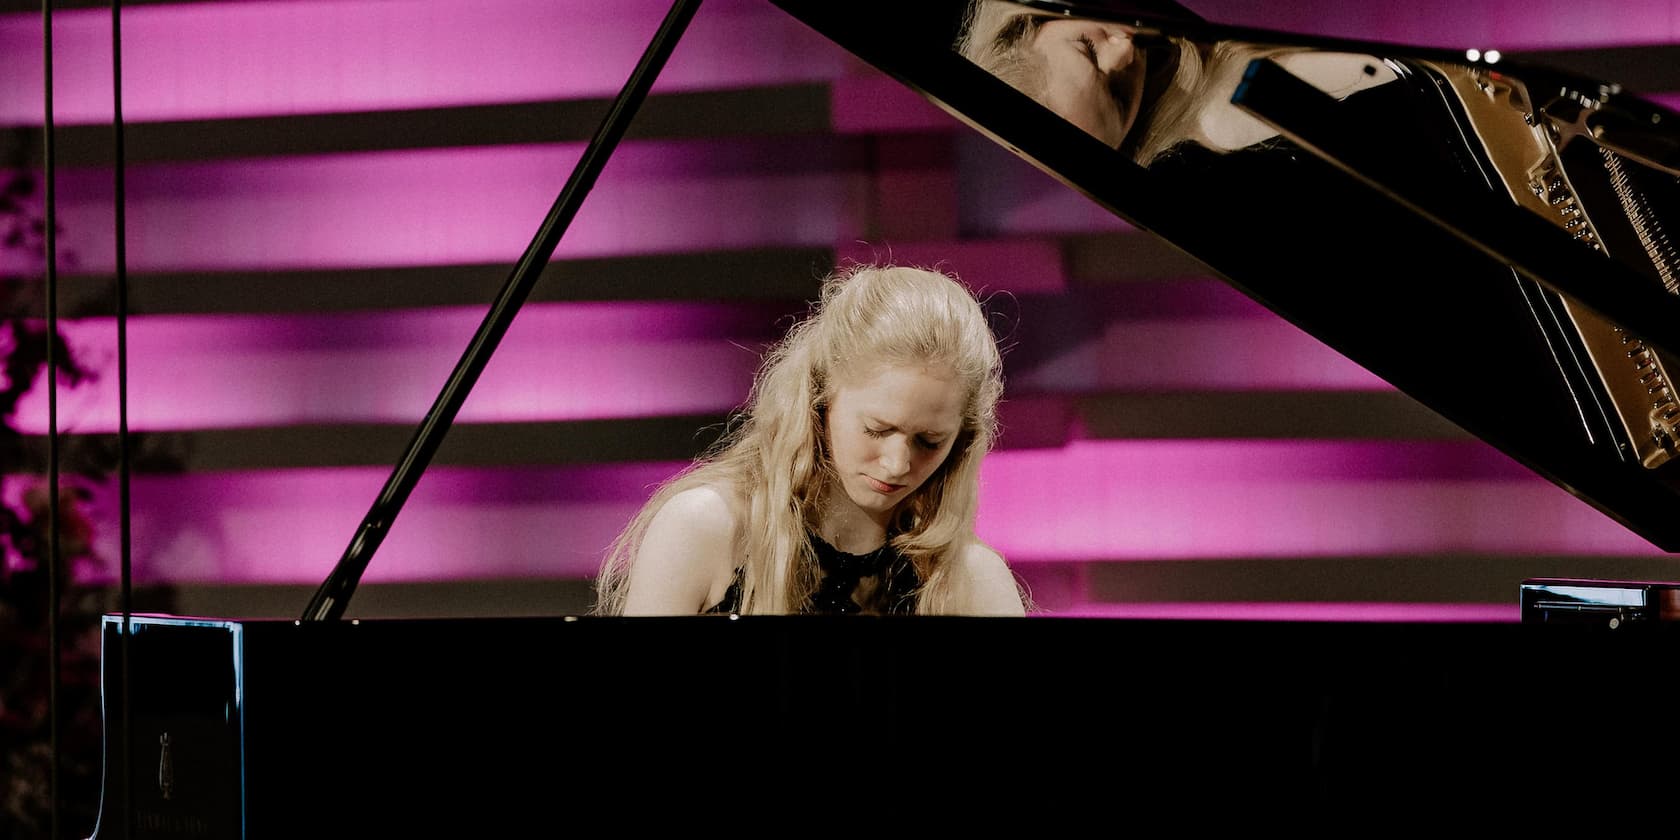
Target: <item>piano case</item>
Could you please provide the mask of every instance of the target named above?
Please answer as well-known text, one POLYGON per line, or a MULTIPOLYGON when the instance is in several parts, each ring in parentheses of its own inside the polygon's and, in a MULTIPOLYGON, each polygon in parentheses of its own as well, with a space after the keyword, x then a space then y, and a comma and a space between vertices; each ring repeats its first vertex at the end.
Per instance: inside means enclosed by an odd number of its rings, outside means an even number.
MULTIPOLYGON (((754 800, 753 813, 821 825, 830 806, 872 820, 938 824, 1028 814, 1043 828, 1061 822, 1174 813, 1187 802, 1250 807, 1254 816, 1329 827, 1389 808, 1414 816, 1497 812, 1554 797, 1625 796, 1668 784, 1661 758, 1680 748, 1680 732, 1667 722, 1677 680, 1663 663, 1677 642, 1671 624, 1609 629, 1585 625, 1332 623, 854 617, 566 618, 293 622, 135 616, 132 628, 133 837, 487 836, 630 819, 626 825, 691 825, 754 800)), ((106 692, 107 773, 121 772, 124 713, 106 692)), ((119 836, 122 780, 107 777, 99 836, 119 836)), ((104 623, 107 651, 119 640, 120 617, 104 623)))

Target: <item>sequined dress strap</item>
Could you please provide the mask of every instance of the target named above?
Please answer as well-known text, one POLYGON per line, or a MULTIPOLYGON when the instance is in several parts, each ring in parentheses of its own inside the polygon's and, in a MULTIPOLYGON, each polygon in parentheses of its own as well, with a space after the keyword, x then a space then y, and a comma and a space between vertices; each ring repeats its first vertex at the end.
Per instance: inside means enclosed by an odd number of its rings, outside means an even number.
MULTIPOLYGON (((822 576, 817 589, 799 612, 823 614, 854 614, 867 611, 890 614, 909 614, 915 611, 916 597, 921 581, 912 564, 888 544, 868 554, 858 555, 841 552, 814 534, 809 534, 822 576), (864 578, 878 578, 882 585, 875 587, 867 605, 857 603, 854 597, 858 585, 864 578)), ((744 568, 737 567, 729 588, 719 602, 706 610, 705 614, 728 614, 738 612, 742 593, 744 568)))

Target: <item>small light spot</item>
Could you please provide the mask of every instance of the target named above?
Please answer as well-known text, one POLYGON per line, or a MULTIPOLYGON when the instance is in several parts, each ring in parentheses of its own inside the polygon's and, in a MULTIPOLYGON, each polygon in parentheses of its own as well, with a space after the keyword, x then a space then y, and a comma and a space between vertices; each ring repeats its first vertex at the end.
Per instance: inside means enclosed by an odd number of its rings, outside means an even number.
POLYGON ((1475 49, 1468 49, 1466 52, 1466 57, 1468 61, 1475 62, 1481 59, 1481 54, 1479 50, 1475 49))
POLYGON ((1487 50, 1483 56, 1486 62, 1490 64, 1499 62, 1501 58, 1501 53, 1497 50, 1487 50))

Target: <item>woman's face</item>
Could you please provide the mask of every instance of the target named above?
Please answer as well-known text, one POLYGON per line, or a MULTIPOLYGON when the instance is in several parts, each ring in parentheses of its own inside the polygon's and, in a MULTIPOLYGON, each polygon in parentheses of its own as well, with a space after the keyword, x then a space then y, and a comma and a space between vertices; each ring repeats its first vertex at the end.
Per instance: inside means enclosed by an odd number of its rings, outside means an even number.
POLYGON ((1140 110, 1145 78, 1144 53, 1135 48, 1130 30, 1117 24, 1075 19, 1059 19, 1044 22, 1036 28, 1030 47, 1043 58, 1046 75, 1041 94, 1041 103, 1112 147, 1118 147, 1131 130, 1140 110))
POLYGON ((961 429, 963 413, 963 391, 950 367, 909 364, 884 366, 855 381, 837 385, 827 408, 826 435, 837 478, 845 498, 884 527, 896 506, 919 489, 948 456, 961 429))

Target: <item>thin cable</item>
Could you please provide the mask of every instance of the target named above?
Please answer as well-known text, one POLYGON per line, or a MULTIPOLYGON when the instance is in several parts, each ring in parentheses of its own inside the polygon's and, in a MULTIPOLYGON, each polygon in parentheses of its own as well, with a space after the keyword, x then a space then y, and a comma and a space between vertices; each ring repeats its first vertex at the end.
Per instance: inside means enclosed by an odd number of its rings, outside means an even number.
POLYGON ((60 705, 61 661, 59 568, 60 564, 58 487, 57 356, 56 187, 55 183, 52 0, 43 0, 44 54, 44 123, 43 144, 45 184, 45 274, 48 410, 48 511, 46 532, 48 587, 50 769, 48 783, 50 805, 49 836, 55 840, 62 836, 60 805, 60 705))
POLYGON ((128 406, 127 318, 129 308, 126 257, 125 145, 122 95, 121 0, 112 0, 112 52, 114 193, 116 290, 117 368, 119 412, 118 442, 120 563, 120 604, 122 619, 119 648, 120 668, 120 720, 122 765, 120 771, 123 837, 132 837, 135 832, 132 779, 133 775, 130 650, 132 610, 132 583, 130 465, 128 406))

